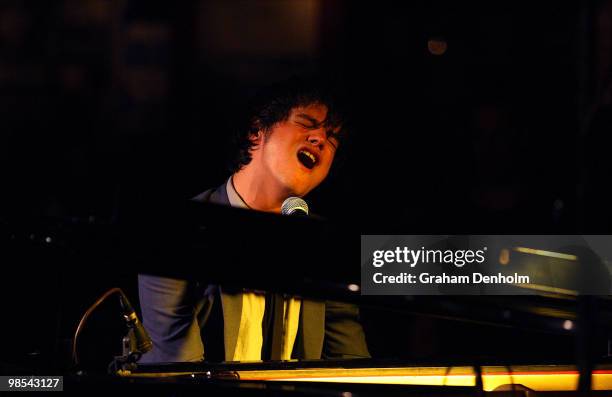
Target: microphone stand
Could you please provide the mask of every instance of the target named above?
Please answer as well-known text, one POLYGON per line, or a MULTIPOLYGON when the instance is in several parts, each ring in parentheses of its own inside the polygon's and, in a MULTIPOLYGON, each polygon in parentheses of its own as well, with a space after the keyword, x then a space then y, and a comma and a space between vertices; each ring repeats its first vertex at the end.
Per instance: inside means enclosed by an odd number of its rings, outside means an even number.
POLYGON ((136 367, 136 362, 140 359, 141 355, 152 349, 152 343, 146 331, 140 322, 132 306, 124 292, 119 288, 112 288, 107 291, 93 304, 89 307, 82 317, 76 329, 73 340, 72 353, 73 364, 77 367, 81 365, 78 353, 78 338, 88 319, 96 308, 111 295, 118 293, 124 319, 128 328, 128 332, 122 339, 122 355, 115 357, 108 367, 109 373, 115 373, 121 370, 127 370, 136 367))
POLYGON ((136 339, 133 328, 130 328, 126 334, 122 339, 122 354, 119 356, 115 356, 109 365, 107 370, 110 375, 114 375, 122 372, 123 371, 134 371, 137 367, 137 361, 141 358, 142 354, 138 349, 136 339))
POLYGON ((109 374, 115 374, 121 371, 129 371, 134 370, 137 366, 137 361, 141 358, 142 354, 152 349, 152 343, 149 336, 137 317, 133 308, 126 295, 120 289, 119 293, 120 303, 123 311, 123 315, 128 329, 127 333, 122 339, 122 355, 115 357, 108 367, 109 374))

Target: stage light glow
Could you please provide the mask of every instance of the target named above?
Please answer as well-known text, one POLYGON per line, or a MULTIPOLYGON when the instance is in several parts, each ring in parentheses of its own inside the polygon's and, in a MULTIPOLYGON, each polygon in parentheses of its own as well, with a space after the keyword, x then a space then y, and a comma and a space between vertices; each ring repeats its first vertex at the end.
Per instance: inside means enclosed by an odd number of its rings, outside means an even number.
MULTIPOLYGON (((454 367, 450 373, 445 375, 445 368, 441 367, 431 368, 415 368, 377 368, 343 369, 338 368, 265 371, 238 371, 242 380, 257 380, 295 382, 322 382, 345 383, 386 384, 455 386, 475 386, 475 376, 471 367, 454 367)), ((483 386, 485 391, 492 391, 501 385, 513 383, 523 385, 537 391, 575 391, 579 375, 575 366, 514 366, 509 369, 505 367, 483 367, 483 386)), ((593 382, 593 390, 609 390, 612 386, 612 371, 608 369, 595 369, 592 376, 593 382)))
POLYGON ((528 284, 513 284, 516 286, 522 288, 534 290, 539 291, 544 293, 553 294, 564 295, 577 296, 578 294, 577 290, 572 290, 563 288, 559 288, 535 283, 528 284))
POLYGON ((505 248, 500 251, 499 260, 500 264, 503 265, 508 265, 510 261, 510 251, 507 249, 505 248))
POLYGON ((514 247, 514 251, 531 254, 550 257, 574 261, 577 261, 577 256, 573 255, 550 251, 535 249, 524 247, 514 247))
MULTIPOLYGON (((396 368, 389 367, 385 368, 319 368, 276 370, 237 370, 240 380, 263 381, 355 383, 454 386, 475 386, 475 375, 472 367, 452 367, 449 372, 446 367, 412 367, 396 368)), ((483 376, 483 387, 485 391, 492 391, 501 385, 506 385, 512 382, 523 385, 536 391, 575 391, 580 373, 575 366, 567 365, 530 365, 509 367, 491 366, 482 366, 483 376)), ((595 367, 592 373, 593 390, 612 390, 612 370, 607 366, 595 367)), ((186 374, 181 372, 169 373, 133 373, 128 370, 120 370, 116 374, 123 377, 146 378, 160 378, 180 376, 186 374)), ((210 377, 210 371, 198 373, 210 377)), ((348 393, 342 396, 351 397, 348 393)))
POLYGON ((443 55, 446 51, 448 47, 448 45, 446 41, 442 39, 437 38, 433 38, 428 40, 427 45, 429 52, 433 55, 439 56, 443 55))

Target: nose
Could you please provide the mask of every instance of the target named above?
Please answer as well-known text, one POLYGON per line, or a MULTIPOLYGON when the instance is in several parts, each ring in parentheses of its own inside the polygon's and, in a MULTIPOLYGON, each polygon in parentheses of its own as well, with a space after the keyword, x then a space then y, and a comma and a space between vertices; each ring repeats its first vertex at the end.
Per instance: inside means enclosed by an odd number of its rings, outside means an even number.
POLYGON ((308 142, 322 150, 326 141, 326 133, 324 129, 325 128, 318 128, 318 129, 310 131, 307 138, 308 142))

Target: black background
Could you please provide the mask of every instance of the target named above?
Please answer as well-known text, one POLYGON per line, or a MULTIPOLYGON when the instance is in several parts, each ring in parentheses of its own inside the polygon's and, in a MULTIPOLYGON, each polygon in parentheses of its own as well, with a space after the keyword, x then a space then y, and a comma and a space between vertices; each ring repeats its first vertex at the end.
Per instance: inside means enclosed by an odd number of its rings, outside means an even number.
MULTIPOLYGON (((299 73, 318 71, 338 77, 349 94, 351 142, 343 146, 347 158, 309 199, 312 209, 352 229, 357 250, 358 234, 543 233, 609 233, 612 216, 607 196, 610 101, 609 95, 611 2, 607 1, 546 2, 508 1, 484 2, 468 1, 356 2, 350 1, 255 2, 187 1, 173 2, 126 1, 3 1, 0 6, 0 107, 2 114, 0 167, 3 171, 0 218, 8 254, 2 260, 2 285, 5 292, 7 363, 56 362, 62 355, 81 313, 105 290, 119 284, 136 300, 132 264, 108 264, 92 253, 83 257, 45 246, 32 219, 83 224, 112 223, 139 207, 155 211, 157 202, 186 199, 225 180, 227 159, 232 155, 230 132, 247 96, 258 86, 299 73), (428 49, 430 39, 447 44, 446 52, 437 56, 428 49)), ((373 355, 380 357, 427 358, 475 355, 511 355, 519 351, 550 359, 573 357, 573 341, 567 334, 530 333, 412 315, 400 315, 364 310, 364 321, 373 355)), ((111 304, 91 325, 101 354, 116 346, 121 325, 111 304)))

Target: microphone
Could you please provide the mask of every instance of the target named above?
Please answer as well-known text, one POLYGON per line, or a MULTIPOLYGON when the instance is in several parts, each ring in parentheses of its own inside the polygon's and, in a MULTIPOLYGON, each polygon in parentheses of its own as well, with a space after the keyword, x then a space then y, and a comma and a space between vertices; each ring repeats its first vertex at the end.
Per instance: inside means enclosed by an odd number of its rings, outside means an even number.
POLYGON ((285 215, 300 216, 308 216, 309 212, 308 206, 306 202, 302 199, 298 197, 290 197, 283 201, 281 208, 281 214, 285 215))
POLYGON ((135 346, 138 352, 145 353, 153 349, 152 341, 141 322, 139 320, 134 309, 133 308, 126 295, 120 290, 120 303, 123 310, 123 316, 126 321, 127 325, 132 331, 134 338, 135 346))

